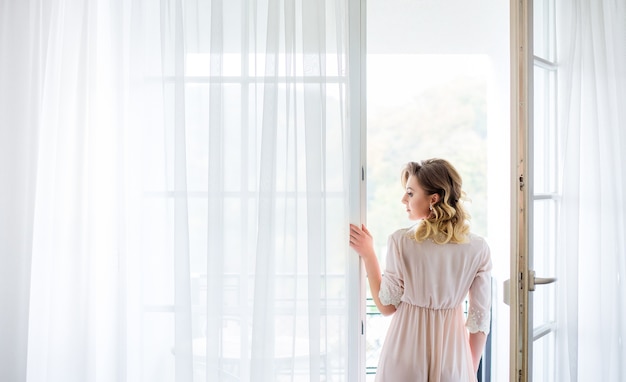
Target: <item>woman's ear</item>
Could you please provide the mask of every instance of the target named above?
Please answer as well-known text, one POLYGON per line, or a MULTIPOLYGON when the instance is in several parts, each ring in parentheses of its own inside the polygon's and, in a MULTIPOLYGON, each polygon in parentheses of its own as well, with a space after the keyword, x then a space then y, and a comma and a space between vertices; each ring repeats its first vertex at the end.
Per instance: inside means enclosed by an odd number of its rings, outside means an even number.
POLYGON ((436 193, 435 193, 430 196, 430 204, 433 205, 438 203, 440 199, 440 195, 436 193))

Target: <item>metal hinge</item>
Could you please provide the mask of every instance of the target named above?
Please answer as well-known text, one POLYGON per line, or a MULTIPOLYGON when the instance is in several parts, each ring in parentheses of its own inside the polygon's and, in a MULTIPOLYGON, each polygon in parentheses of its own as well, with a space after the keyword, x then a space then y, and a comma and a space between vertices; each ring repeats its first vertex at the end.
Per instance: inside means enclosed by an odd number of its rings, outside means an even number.
POLYGON ((520 175, 519 180, 519 187, 520 191, 522 191, 524 187, 525 183, 524 185, 524 175, 522 175, 524 174, 520 175))

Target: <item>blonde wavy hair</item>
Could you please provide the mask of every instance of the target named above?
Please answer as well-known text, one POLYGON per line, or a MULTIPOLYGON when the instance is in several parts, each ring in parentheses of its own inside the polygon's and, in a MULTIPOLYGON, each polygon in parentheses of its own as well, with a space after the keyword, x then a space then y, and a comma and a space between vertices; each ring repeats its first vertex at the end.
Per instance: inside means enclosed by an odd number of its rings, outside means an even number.
POLYGON ((402 186, 406 188, 409 176, 414 176, 418 183, 424 190, 427 195, 439 194, 439 201, 432 205, 431 213, 427 218, 423 219, 415 231, 415 240, 420 242, 430 238, 438 244, 467 242, 470 231, 469 222, 470 216, 463 206, 462 201, 466 199, 465 193, 462 189, 462 180, 456 169, 447 161, 443 159, 434 158, 416 162, 409 162, 402 171, 401 176, 402 186))

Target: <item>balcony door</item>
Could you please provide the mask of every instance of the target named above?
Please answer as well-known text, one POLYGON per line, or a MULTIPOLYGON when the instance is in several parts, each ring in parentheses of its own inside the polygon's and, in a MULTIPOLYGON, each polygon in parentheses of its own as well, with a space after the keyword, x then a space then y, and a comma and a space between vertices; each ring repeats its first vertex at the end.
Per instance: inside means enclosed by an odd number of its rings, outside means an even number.
POLYGON ((511 280, 505 289, 510 291, 511 321, 511 358, 510 381, 554 381, 556 374, 556 280, 553 276, 556 272, 556 234, 560 192, 557 186, 558 133, 556 127, 556 78, 557 66, 555 62, 555 8, 553 0, 512 0, 511 5, 511 108, 512 196, 511 231, 512 236, 511 280))

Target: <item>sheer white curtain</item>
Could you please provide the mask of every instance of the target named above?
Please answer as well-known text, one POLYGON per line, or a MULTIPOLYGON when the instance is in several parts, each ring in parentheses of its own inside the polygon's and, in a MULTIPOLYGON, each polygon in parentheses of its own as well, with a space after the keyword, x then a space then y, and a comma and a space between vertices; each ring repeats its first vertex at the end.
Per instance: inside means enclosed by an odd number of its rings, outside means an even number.
POLYGON ((626 198, 623 193, 626 188, 626 5, 623 1, 569 0, 557 2, 559 33, 557 43, 561 68, 559 79, 560 86, 559 107, 562 113, 560 119, 565 146, 563 152, 563 178, 562 223, 559 239, 559 304, 558 319, 561 324, 557 344, 559 356, 557 370, 559 381, 620 381, 626 378, 626 257, 626 198))
POLYGON ((125 239, 129 234, 124 204, 126 189, 126 145, 124 119, 125 84, 124 75, 124 37, 120 32, 122 10, 121 3, 75 1, 30 2, 30 18, 20 21, 32 26, 33 32, 27 49, 34 54, 33 85, 37 90, 29 109, 38 116, 37 139, 31 142, 31 153, 36 169, 33 221, 28 328, 27 381, 53 381, 118 380, 124 375, 125 349, 127 324, 126 313, 127 291, 124 284, 131 275, 126 272, 126 259, 132 255, 126 246, 125 239))
MULTIPOLYGON (((132 51, 140 65, 133 70, 144 92, 130 98, 152 105, 140 119, 144 121, 143 146, 149 169, 157 162, 159 170, 144 175, 143 230, 150 249, 142 262, 154 267, 144 277, 142 288, 147 311, 143 314, 143 336, 148 341, 149 361, 177 375, 177 380, 345 380, 347 356, 346 248, 343 240, 347 218, 347 180, 346 69, 347 10, 343 1, 243 1, 175 1, 161 4, 150 1, 139 2, 142 45, 132 51), (171 357, 171 341, 173 337, 175 357, 171 357)), ((160 371, 150 380, 162 380, 160 371)))
POLYGON ((111 53, 119 40, 109 33, 114 30, 109 12, 94 23, 102 5, 76 1, 51 2, 32 1, 0 1, 0 122, 2 162, 1 220, 2 318, 0 345, 0 380, 12 381, 37 380, 62 381, 95 380, 91 376, 98 374, 105 381, 119 369, 110 367, 108 359, 123 354, 109 348, 121 338, 118 334, 124 321, 118 318, 121 297, 119 281, 125 276, 117 269, 122 253, 118 234, 124 227, 118 202, 121 178, 113 175, 119 165, 123 147, 119 142, 121 108, 115 106, 119 82, 114 57, 122 57, 121 52, 111 53))
POLYGON ((347 6, 345 1, 168 0, 160 1, 28 1, 21 3, 0 2, 0 47, 10 49, 21 62, 1 61, 0 76, 9 89, 28 89, 28 96, 15 97, 21 108, 10 107, 11 90, 2 90, 2 120, 17 124, 14 130, 2 125, 2 137, 10 140, 1 147, 28 147, 27 151, 3 153, 2 159, 18 161, 11 179, 19 181, 2 193, 3 205, 21 202, 2 219, 3 228, 14 222, 21 236, 5 246, 22 260, 2 261, 25 274, 2 282, 18 286, 26 302, 3 294, 3 305, 12 309, 11 318, 2 320, 20 331, 0 346, 1 355, 21 348, 18 365, 5 374, 29 381, 347 381, 348 372, 348 263, 347 243, 349 130, 347 122, 347 6), (8 39, 18 30, 23 38, 18 44, 8 39))

